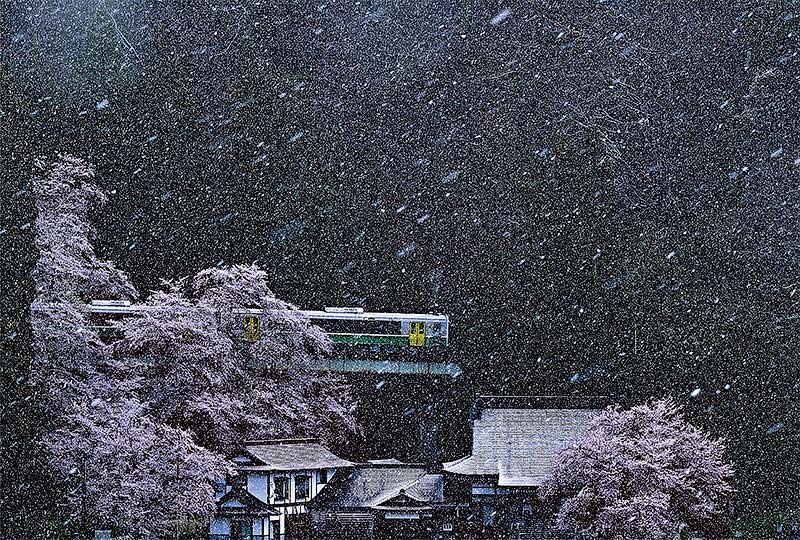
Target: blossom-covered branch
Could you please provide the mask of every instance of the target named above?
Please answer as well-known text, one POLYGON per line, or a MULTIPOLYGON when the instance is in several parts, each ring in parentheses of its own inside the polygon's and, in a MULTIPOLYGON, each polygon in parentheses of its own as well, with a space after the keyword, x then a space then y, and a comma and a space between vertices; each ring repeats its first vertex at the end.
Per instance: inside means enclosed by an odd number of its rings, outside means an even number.
POLYGON ((679 409, 669 399, 625 410, 610 408, 598 415, 581 443, 562 452, 542 495, 557 507, 556 522, 560 529, 609 540, 637 539, 668 540, 677 538, 683 528, 701 529, 722 510, 727 497, 733 492, 730 483, 734 471, 724 460, 724 445, 684 420, 679 409))

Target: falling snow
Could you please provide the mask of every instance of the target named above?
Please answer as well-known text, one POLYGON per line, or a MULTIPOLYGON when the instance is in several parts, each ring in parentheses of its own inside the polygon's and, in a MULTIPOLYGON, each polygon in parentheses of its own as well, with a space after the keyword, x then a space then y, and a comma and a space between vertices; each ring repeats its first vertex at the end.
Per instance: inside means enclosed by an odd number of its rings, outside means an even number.
POLYGON ((499 12, 491 19, 490 23, 495 26, 502 24, 507 19, 511 16, 511 8, 505 8, 499 12))
MULTIPOLYGON (((4 98, 0 248, 3 423, 0 537, 38 530, 52 538, 94 537, 94 528, 109 528, 115 538, 176 538, 217 512, 215 479, 227 477, 230 451, 248 438, 316 437, 353 463, 392 458, 436 471, 469 452, 487 396, 515 396, 553 422, 573 406, 608 409, 585 435, 595 461, 541 439, 558 471, 549 500, 560 527, 578 526, 601 538, 776 538, 788 538, 800 504, 793 481, 800 466, 800 366, 793 353, 800 348, 800 228, 797 11, 791 2, 571 2, 290 2, 188 2, 19 0, 3 11, 4 98), (409 315, 401 327, 372 319, 344 333, 299 316, 327 306, 409 315), (128 300, 148 315, 95 322, 85 305, 96 299, 128 300), (262 319, 254 342, 243 339, 246 322, 222 315, 279 306, 284 317, 262 319), (431 314, 449 317, 447 347, 433 348, 434 325, 412 326, 431 314), (621 499, 608 480, 644 489, 621 499), (695 469, 688 471, 676 455, 691 455, 695 469), (596 463, 617 463, 611 478, 596 463), (642 461, 627 451, 644 447, 642 461)), ((470 492, 435 509, 459 508, 454 533, 524 535, 540 526, 526 509, 472 500, 470 492)), ((495 437, 499 442, 516 428, 507 424, 495 437)), ((421 522, 440 536, 442 522, 421 522)), ((519 461, 526 467, 537 459, 531 451, 519 461)))

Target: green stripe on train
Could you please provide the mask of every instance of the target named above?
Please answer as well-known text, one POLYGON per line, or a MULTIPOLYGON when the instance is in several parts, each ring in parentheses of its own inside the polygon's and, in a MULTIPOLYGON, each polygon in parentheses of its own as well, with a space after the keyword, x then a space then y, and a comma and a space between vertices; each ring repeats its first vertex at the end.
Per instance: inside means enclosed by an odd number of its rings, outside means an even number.
POLYGON ((98 336, 102 338, 121 338, 124 336, 124 332, 120 329, 115 327, 107 326, 96 326, 92 328, 94 328, 98 336))
MULTIPOLYGON (((373 335, 353 334, 328 334, 331 341, 336 344, 367 345, 384 345, 409 346, 409 340, 408 336, 373 335)), ((107 326, 95 326, 94 328, 100 338, 122 338, 124 334, 122 330, 115 327, 107 326)), ((447 343, 443 337, 432 337, 426 336, 425 341, 425 347, 436 346, 446 346, 447 343)))
MULTIPOLYGON (((333 343, 360 345, 386 345, 409 346, 409 336, 403 336, 372 335, 354 334, 329 334, 329 337, 333 343)), ((425 346, 445 346, 446 342, 444 338, 440 337, 425 337, 425 346)))

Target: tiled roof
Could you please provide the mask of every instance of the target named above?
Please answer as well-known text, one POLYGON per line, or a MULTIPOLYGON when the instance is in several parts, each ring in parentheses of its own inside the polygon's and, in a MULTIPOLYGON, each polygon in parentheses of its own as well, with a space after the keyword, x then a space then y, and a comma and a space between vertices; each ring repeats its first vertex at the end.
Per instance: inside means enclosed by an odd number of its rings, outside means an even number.
POLYGON ((254 462, 237 466, 240 470, 253 471, 283 471, 349 467, 354 464, 337 456, 313 439, 289 439, 287 440, 265 441, 248 441, 245 445, 245 452, 254 458, 254 462))
POLYGON ((591 420, 598 410, 590 409, 488 408, 481 411, 473 426, 473 441, 472 454, 459 460, 444 464, 444 470, 452 474, 497 476, 499 486, 539 486, 552 468, 560 450, 577 442, 585 433, 591 420))
POLYGON ((442 502, 442 476, 437 474, 427 474, 424 465, 392 464, 368 464, 356 467, 346 476, 337 478, 317 495, 313 505, 332 508, 377 508, 387 501, 401 494, 401 490, 410 497, 422 503, 442 502))
POLYGON ((414 483, 404 488, 406 494, 420 502, 429 503, 439 503, 443 502, 443 476, 440 474, 425 474, 414 483))
POLYGON ((222 515, 254 514, 261 515, 280 515, 279 511, 265 503, 252 494, 242 488, 234 487, 217 501, 218 513, 222 515))

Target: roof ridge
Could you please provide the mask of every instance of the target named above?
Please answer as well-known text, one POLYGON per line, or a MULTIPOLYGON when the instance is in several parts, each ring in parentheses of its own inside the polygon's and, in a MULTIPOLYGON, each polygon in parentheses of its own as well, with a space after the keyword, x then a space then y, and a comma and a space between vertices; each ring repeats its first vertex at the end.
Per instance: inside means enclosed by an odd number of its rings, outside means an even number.
POLYGON ((451 467, 458 464, 463 462, 468 459, 472 457, 472 453, 471 453, 452 461, 443 463, 443 469, 446 469, 447 467, 451 467))
POLYGON ((420 482, 422 480, 421 479, 425 477, 427 473, 424 473, 414 480, 400 488, 399 487, 399 491, 405 492, 407 489, 420 482))
POLYGON ((293 444, 314 443, 319 444, 321 439, 313 437, 309 437, 307 438, 295 438, 273 439, 261 439, 245 440, 243 445, 262 445, 285 444, 293 444))
POLYGON ((397 488, 390 492, 391 493, 372 504, 375 506, 379 506, 384 503, 402 494, 406 495, 412 499, 418 502, 423 503, 425 502, 412 495, 407 492, 407 489, 411 487, 415 484, 419 482, 428 472, 424 472, 415 479, 401 487, 397 488))
POLYGON ((390 462, 386 463, 382 462, 381 463, 377 463, 370 461, 362 463, 356 463, 355 465, 360 468, 365 468, 363 469, 372 468, 376 469, 385 468, 397 468, 418 469, 416 468, 426 469, 427 465, 424 463, 408 463, 402 462, 394 463, 390 462))

